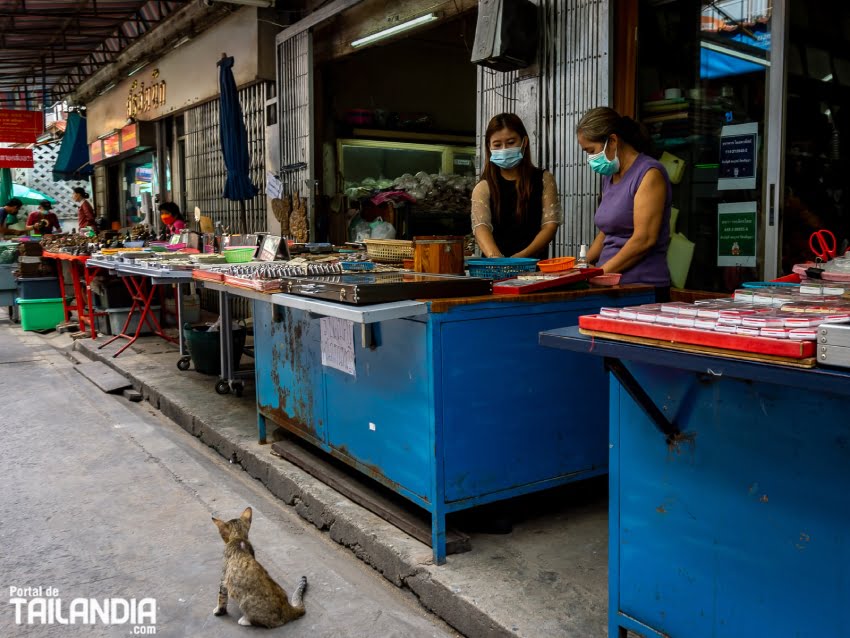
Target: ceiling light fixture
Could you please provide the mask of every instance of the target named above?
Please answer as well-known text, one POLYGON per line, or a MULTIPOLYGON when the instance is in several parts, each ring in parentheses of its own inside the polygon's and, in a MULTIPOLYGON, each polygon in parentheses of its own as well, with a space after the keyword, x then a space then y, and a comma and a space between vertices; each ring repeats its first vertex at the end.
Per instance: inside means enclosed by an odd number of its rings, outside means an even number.
POLYGON ((440 17, 435 13, 430 13, 399 24, 351 42, 352 48, 357 48, 398 34, 415 28, 438 19, 440 17))
POLYGON ((173 45, 172 49, 176 49, 181 46, 185 44, 191 40, 191 36, 186 35, 181 38, 173 45))
POLYGON ((116 82, 113 82, 108 85, 98 92, 97 96, 101 96, 107 93, 112 90, 116 86, 116 82))
POLYGON ((141 63, 135 67, 127 73, 127 77, 130 77, 147 67, 149 63, 147 62, 148 61, 141 63))

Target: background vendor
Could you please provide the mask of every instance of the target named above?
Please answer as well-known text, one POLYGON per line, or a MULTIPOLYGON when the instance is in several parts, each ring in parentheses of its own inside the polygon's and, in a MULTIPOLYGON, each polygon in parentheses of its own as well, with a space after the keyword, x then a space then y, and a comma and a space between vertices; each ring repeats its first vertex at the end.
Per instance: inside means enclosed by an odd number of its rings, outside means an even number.
POLYGON ((48 200, 41 201, 37 210, 29 215, 26 222, 27 230, 39 234, 51 234, 61 232, 61 227, 56 214, 52 212, 52 203, 48 200))
POLYGON ((160 219, 170 234, 177 234, 187 227, 183 216, 180 211, 179 207, 174 202, 165 202, 159 205, 160 219))
POLYGON ((0 232, 7 233, 12 229, 8 229, 9 225, 16 223, 18 214, 23 205, 21 200, 12 197, 0 210, 0 232))
POLYGON ((588 263, 597 263, 607 273, 622 273, 621 284, 638 283, 655 286, 657 300, 669 300, 670 276, 666 256, 670 238, 670 222, 672 191, 668 175, 662 165, 644 152, 649 147, 649 139, 638 123, 605 106, 590 110, 581 120, 576 129, 578 143, 586 154, 590 169, 603 176, 601 201, 595 215, 595 223, 599 231, 587 254, 588 263))
POLYGON ((90 202, 88 201, 89 195, 82 187, 74 187, 72 197, 75 202, 79 204, 78 211, 78 230, 81 232, 87 228, 91 228, 96 232, 98 231, 94 210, 90 202))
POLYGON ((515 114, 505 113, 493 117, 487 127, 485 137, 486 160, 481 180, 474 189, 472 195, 472 228, 483 255, 487 257, 521 257, 546 258, 549 246, 562 220, 561 210, 554 176, 547 171, 535 167, 531 160, 527 131, 521 119, 515 114))

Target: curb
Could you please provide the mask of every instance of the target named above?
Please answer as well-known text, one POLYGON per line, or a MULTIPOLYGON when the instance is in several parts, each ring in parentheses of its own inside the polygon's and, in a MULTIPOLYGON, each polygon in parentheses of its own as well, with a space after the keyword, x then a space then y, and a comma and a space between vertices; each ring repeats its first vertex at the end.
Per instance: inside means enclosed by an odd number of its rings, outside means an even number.
POLYGON ((347 548, 359 559, 377 571, 392 584, 413 594, 423 606, 468 638, 519 638, 519 635, 485 613, 471 601, 455 593, 452 588, 432 577, 433 571, 441 568, 433 566, 430 548, 410 537, 377 516, 359 506, 294 465, 270 454, 270 446, 259 447, 254 438, 245 436, 241 431, 225 427, 217 428, 192 415, 177 402, 132 372, 121 368, 111 356, 91 351, 80 342, 75 342, 72 350, 91 360, 100 361, 124 375, 145 400, 182 428, 218 452, 222 457, 240 465, 252 477, 262 482, 272 494, 340 545, 347 548))

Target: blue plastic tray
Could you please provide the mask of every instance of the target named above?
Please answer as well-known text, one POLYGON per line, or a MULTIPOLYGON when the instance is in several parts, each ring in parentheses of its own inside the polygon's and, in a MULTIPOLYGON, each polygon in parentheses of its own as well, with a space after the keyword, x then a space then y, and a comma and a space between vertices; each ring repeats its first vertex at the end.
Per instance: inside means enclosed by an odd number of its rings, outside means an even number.
POLYGON ((537 268, 537 259, 527 258, 475 258, 467 261, 470 276, 488 279, 508 279, 527 272, 534 272, 537 268))

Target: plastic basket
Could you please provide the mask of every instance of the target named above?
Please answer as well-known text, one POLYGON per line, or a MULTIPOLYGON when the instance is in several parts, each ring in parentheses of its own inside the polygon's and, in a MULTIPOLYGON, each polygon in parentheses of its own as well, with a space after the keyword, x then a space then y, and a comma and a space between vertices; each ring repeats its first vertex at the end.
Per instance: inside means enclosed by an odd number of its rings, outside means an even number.
POLYGON ((250 247, 229 248, 225 249, 224 254, 227 263, 243 263, 250 262, 252 259, 256 250, 256 246, 248 246, 250 247))
POLYGON ((536 271, 538 259, 526 258, 483 258, 481 259, 468 259, 467 264, 470 276, 475 277, 495 280, 512 278, 524 273, 536 271))
POLYGON ((558 257, 539 261, 537 265, 541 272, 559 272, 572 269, 576 261, 576 257, 558 257))
POLYGON ((389 240, 367 239, 364 242, 366 246, 368 256, 375 261, 385 263, 402 263, 405 258, 413 258, 414 250, 413 241, 397 240, 389 240))
POLYGON ((55 299, 17 299, 17 303, 20 309, 21 324, 24 331, 30 331, 54 329, 58 324, 63 322, 65 317, 62 299, 58 298, 55 299))

